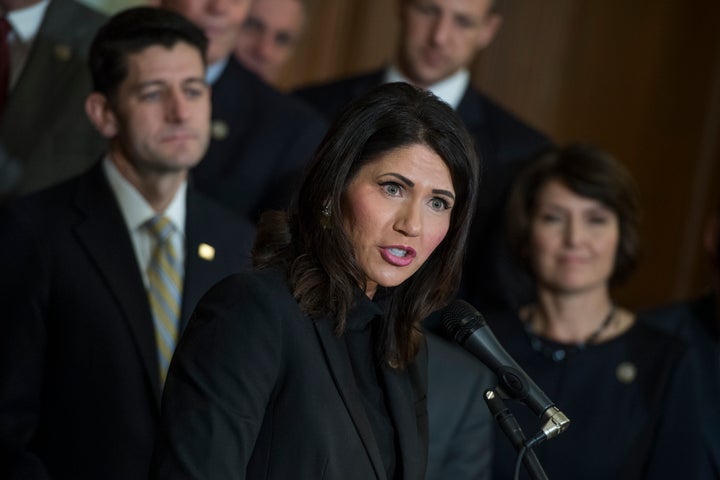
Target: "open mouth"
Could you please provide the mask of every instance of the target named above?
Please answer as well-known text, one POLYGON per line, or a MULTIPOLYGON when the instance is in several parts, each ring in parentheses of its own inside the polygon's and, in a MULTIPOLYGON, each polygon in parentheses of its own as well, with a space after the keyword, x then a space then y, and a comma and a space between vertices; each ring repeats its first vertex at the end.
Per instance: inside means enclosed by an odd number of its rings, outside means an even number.
POLYGON ((416 255, 416 251, 410 247, 393 246, 391 247, 384 247, 380 249, 382 258, 387 262, 395 266, 406 266, 413 262, 416 255))

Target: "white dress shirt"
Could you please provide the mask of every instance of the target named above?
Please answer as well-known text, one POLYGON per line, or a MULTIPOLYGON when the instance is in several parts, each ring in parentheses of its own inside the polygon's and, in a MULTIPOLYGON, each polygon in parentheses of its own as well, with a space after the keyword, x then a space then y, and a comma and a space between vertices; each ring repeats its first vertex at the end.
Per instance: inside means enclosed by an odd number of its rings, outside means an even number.
MULTIPOLYGON (((117 169, 108 156, 103 159, 103 168, 111 188, 119 204, 127 229, 130 234, 138 263, 146 289, 149 285, 147 270, 156 241, 153 236, 144 225, 150 219, 158 214, 148 203, 137 190, 117 169)), ((183 182, 165 211, 162 214, 168 217, 174 227, 171 236, 173 246, 180 257, 180 261, 184 270, 186 202, 187 182, 183 182)))
MULTIPOLYGON (((470 75, 468 69, 462 69, 453 75, 429 87, 428 90, 447 103, 456 111, 468 86, 470 81, 470 75)), ((384 83, 397 82, 405 82, 410 84, 414 83, 403 75, 396 66, 392 65, 386 70, 384 83)))

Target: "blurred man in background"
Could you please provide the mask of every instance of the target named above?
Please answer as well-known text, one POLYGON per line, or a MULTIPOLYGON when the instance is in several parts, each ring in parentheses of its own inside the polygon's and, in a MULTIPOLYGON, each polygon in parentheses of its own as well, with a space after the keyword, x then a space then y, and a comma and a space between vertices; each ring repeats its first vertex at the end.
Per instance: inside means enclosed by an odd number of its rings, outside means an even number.
POLYGON ((251 8, 241 30, 235 49, 235 55, 244 66, 257 74, 270 84, 275 84, 288 60, 289 60, 302 33, 306 19, 307 0, 253 0, 251 8))
POLYGON ((280 93, 242 65, 232 55, 242 26, 251 5, 251 0, 162 0, 162 7, 178 12, 199 26, 208 38, 208 82, 212 87, 212 122, 210 147, 204 159, 192 172, 196 187, 250 220, 256 221, 263 210, 283 208, 287 206, 301 174, 328 126, 322 116, 296 98, 280 93))

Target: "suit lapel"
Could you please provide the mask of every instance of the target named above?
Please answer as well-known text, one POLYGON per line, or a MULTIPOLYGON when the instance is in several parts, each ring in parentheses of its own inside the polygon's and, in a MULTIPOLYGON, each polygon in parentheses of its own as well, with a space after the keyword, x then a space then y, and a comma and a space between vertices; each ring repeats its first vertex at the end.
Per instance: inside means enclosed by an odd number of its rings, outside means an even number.
POLYGON ((475 147, 481 157, 481 161, 486 168, 495 163, 494 159, 495 155, 494 149, 494 145, 491 140, 491 131, 482 97, 469 85, 464 94, 456 111, 475 140, 475 147))
POLYGON ((212 256, 205 252, 205 258, 200 256, 199 248, 202 243, 214 249, 215 244, 214 239, 209 237, 208 230, 205 226, 203 211, 198 201, 197 193, 188 185, 186 205, 185 246, 185 266, 182 302, 180 331, 183 331, 197 303, 208 288, 221 279, 223 271, 214 258, 214 250, 212 256))
POLYGON ((149 385, 159 405, 160 400, 159 377, 154 328, 149 304, 130 238, 119 208, 102 171, 101 164, 97 164, 83 179, 79 186, 75 204, 87 217, 76 228, 76 234, 99 270, 116 300, 118 309, 127 323, 136 344, 146 370, 149 385))
POLYGON ((182 303, 180 323, 180 332, 183 331, 195 306, 190 298, 198 298, 203 293, 199 291, 199 282, 195 281, 204 271, 204 266, 197 255, 198 247, 200 243, 201 228, 197 225, 198 219, 198 213, 194 203, 190 197, 191 193, 188 187, 186 206, 185 245, 185 255, 183 288, 182 303))
MULTIPOLYGON (((3 117, 11 120, 16 114, 25 117, 30 115, 41 123, 35 126, 41 130, 44 122, 49 122, 53 119, 34 111, 30 113, 29 109, 45 112, 49 111, 48 105, 56 105, 56 108, 61 108, 66 98, 62 93, 72 87, 68 84, 77 80, 76 73, 86 70, 85 61, 73 38, 73 33, 88 27, 83 25, 78 26, 71 23, 76 9, 74 3, 61 0, 51 1, 20 77, 17 82, 3 117), (53 82, 46 82, 49 77, 53 82)), ((10 130, 14 122, 10 121, 5 124, 10 130)))
POLYGON ((398 441, 401 458, 402 472, 402 478, 406 480, 424 478, 424 473, 426 466, 426 458, 413 455, 413 453, 426 451, 426 447, 421 443, 426 440, 419 435, 416 404, 420 399, 416 399, 407 371, 398 371, 393 369, 388 365, 383 365, 382 374, 389 412, 393 421, 398 441))
POLYGON ((362 402, 361 397, 356 385, 346 347, 342 338, 335 336, 332 327, 332 322, 325 319, 314 322, 319 337, 326 356, 328 365, 337 388, 349 413, 369 457, 374 470, 378 479, 385 480, 386 475, 381 456, 362 402))
POLYGON ((212 117, 211 142, 203 159, 193 170, 193 174, 208 181, 222 177, 235 168, 235 163, 246 160, 243 158, 235 158, 230 154, 238 150, 236 146, 248 134, 251 127, 247 120, 254 118, 253 111, 256 100, 250 89, 249 74, 231 57, 220 76, 212 86, 212 117))

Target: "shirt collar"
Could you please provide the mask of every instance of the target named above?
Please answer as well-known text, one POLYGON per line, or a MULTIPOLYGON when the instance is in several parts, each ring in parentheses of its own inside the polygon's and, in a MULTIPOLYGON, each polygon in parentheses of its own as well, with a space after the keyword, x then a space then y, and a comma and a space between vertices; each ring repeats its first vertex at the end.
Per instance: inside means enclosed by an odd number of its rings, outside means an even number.
MULTIPOLYGON (((461 69, 456 73, 449 77, 429 87, 428 90, 447 103, 454 109, 457 109, 470 82, 470 75, 468 69, 461 69)), ((387 70, 385 74, 385 83, 394 82, 403 82, 413 84, 395 65, 391 65, 387 70)))
POLYGON ((351 331, 364 331, 374 318, 385 315, 388 308, 389 296, 390 289, 386 289, 379 287, 373 299, 368 298, 364 291, 358 288, 355 293, 355 298, 353 306, 349 310, 346 321, 346 328, 351 331))
POLYGON ((213 85, 218 79, 221 75, 229 61, 229 57, 225 57, 225 58, 213 64, 208 66, 206 70, 206 80, 209 85, 213 85))
MULTIPOLYGON (((102 166, 111 188, 116 197, 127 226, 129 230, 134 231, 140 228, 151 218, 157 214, 136 188, 123 176, 106 154, 102 166)), ((186 205, 187 183, 185 180, 181 185, 174 197, 163 214, 169 218, 177 232, 184 235, 186 205)))
POLYGON ((14 34, 24 43, 31 41, 37 34, 39 30, 50 0, 43 0, 38 3, 25 8, 13 11, 7 14, 7 19, 12 26, 14 34))

